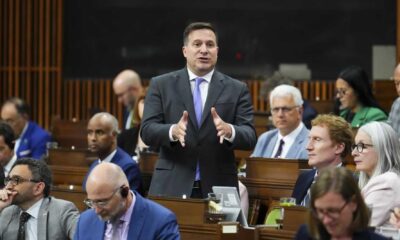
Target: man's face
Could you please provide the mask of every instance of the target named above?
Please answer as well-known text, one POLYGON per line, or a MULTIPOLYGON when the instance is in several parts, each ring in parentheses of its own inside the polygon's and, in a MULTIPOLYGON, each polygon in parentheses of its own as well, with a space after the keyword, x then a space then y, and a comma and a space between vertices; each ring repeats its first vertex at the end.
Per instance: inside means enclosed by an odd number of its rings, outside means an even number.
POLYGON ((212 70, 215 66, 217 61, 218 55, 218 48, 214 32, 208 29, 201 29, 192 31, 188 36, 187 44, 183 48, 183 54, 187 61, 187 65, 190 70, 194 73, 199 76, 203 76, 212 70))
POLYGON ((309 141, 307 146, 308 156, 308 164, 313 167, 320 169, 328 166, 337 164, 337 160, 340 159, 340 155, 344 148, 343 144, 337 144, 332 141, 329 134, 327 127, 323 126, 312 126, 309 135, 309 141))
POLYGON ((104 184, 100 186, 93 182, 91 184, 87 184, 86 188, 87 190, 87 198, 91 200, 94 204, 93 208, 96 213, 101 220, 106 221, 113 221, 117 219, 122 216, 125 208, 125 201, 120 194, 120 188, 113 188, 109 185, 104 185, 104 184), (100 202, 103 204, 96 204, 100 202))
MULTIPOLYGON (((19 206, 29 206, 36 201, 36 198, 38 194, 38 189, 39 184, 45 184, 42 182, 38 183, 29 181, 30 180, 40 180, 38 179, 33 179, 32 174, 27 165, 18 165, 11 169, 8 177, 12 179, 19 179, 19 183, 16 185, 11 181, 6 185, 6 189, 17 193, 12 200, 12 204, 19 206)), ((42 194, 43 190, 39 193, 42 194)))
POLYGON ((280 132, 284 136, 290 134, 293 130, 297 128, 300 123, 302 119, 302 107, 297 107, 292 96, 286 96, 282 97, 274 97, 272 100, 272 104, 271 108, 273 124, 280 132))
POLYGON ((8 163, 11 159, 13 155, 13 150, 7 145, 5 141, 4 136, 0 135, 0 165, 4 167, 4 166, 8 164, 8 163))
POLYGON ((17 110, 14 105, 10 103, 11 104, 8 104, 4 105, 1 111, 1 119, 8 123, 11 127, 13 129, 14 133, 16 136, 20 136, 27 122, 27 120, 21 115, 17 112, 17 110))
POLYGON ((89 121, 87 130, 87 134, 88 144, 89 150, 100 155, 107 155, 115 149, 116 145, 116 134, 112 130, 111 124, 108 124, 98 116, 97 118, 93 118, 89 121))
POLYGON ((117 82, 119 83, 114 83, 113 86, 114 92, 117 97, 119 103, 122 103, 125 107, 129 108, 133 107, 139 95, 140 95, 139 88, 132 85, 129 86, 123 82, 117 82))
POLYGON ((396 89, 397 92, 400 97, 400 65, 395 69, 394 76, 394 81, 396 89))

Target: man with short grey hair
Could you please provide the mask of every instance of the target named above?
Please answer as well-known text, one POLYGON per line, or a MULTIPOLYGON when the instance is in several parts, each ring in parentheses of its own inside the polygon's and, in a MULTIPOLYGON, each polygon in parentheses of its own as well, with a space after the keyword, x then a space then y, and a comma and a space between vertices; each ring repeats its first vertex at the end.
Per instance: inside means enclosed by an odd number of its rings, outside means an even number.
POLYGON ((273 90, 270 94, 270 104, 273 123, 276 129, 270 130, 262 134, 259 138, 251 157, 278 158, 301 159, 307 159, 307 154, 306 147, 309 131, 302 122, 303 106, 302 108, 303 100, 300 91, 295 87, 288 85, 280 85, 273 90))

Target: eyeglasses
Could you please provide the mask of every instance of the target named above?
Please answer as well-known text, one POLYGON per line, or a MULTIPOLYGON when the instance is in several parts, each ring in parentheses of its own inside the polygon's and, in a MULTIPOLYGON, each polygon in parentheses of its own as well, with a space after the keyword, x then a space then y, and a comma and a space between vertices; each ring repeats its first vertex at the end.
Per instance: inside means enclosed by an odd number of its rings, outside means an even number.
POLYGON ((342 96, 346 95, 346 94, 348 90, 349 89, 345 89, 341 88, 342 89, 336 89, 335 94, 336 95, 342 96))
POLYGON ((96 200, 86 199, 83 201, 87 207, 92 208, 97 207, 102 208, 106 206, 111 200, 117 192, 122 186, 114 190, 111 196, 107 198, 99 200, 96 200))
POLYGON ((19 176, 13 176, 11 177, 5 177, 4 180, 4 184, 7 185, 9 183, 14 186, 15 186, 21 183, 28 182, 32 182, 37 183, 41 182, 41 180, 29 179, 23 178, 19 176))
POLYGON ((323 219, 324 216, 327 216, 334 219, 339 218, 341 213, 345 207, 348 203, 350 201, 346 201, 342 207, 338 208, 319 209, 317 208, 312 209, 312 213, 315 214, 313 215, 319 219, 323 219))
POLYGON ((282 113, 286 114, 296 108, 300 106, 294 106, 290 107, 284 106, 286 107, 275 107, 271 109, 271 113, 274 114, 278 114, 280 110, 281 112, 282 110, 282 113))
POLYGON ((373 146, 372 144, 358 143, 357 144, 353 144, 351 147, 352 151, 355 149, 356 149, 358 153, 362 153, 364 149, 368 147, 372 147, 373 146))

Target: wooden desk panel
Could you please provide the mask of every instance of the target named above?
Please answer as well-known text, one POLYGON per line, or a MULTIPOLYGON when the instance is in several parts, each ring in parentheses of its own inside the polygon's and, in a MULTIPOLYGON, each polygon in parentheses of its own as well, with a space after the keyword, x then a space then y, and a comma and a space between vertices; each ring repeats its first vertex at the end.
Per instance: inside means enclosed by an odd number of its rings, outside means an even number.
POLYGON ((81 186, 73 186, 75 188, 71 189, 69 188, 72 186, 65 185, 59 185, 57 186, 53 186, 51 193, 51 195, 57 198, 62 199, 73 202, 75 205, 79 210, 81 212, 87 209, 86 205, 82 202, 86 197, 86 193, 82 190, 81 186))
POLYGON ((296 181, 299 173, 299 169, 309 169, 310 167, 307 160, 282 159, 266 158, 246 158, 246 178, 253 178, 275 180, 282 180, 294 182, 296 181))

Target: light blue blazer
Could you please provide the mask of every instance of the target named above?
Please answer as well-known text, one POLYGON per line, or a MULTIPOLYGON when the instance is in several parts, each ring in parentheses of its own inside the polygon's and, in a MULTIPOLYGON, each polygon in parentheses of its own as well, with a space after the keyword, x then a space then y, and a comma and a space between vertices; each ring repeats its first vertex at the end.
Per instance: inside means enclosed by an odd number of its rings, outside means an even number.
MULTIPOLYGON (((272 158, 274 148, 277 143, 278 139, 278 129, 274 129, 264 133, 260 136, 258 140, 255 148, 251 156, 252 157, 257 157, 272 158)), ((285 158, 290 159, 308 159, 308 153, 306 147, 308 142, 309 130, 303 126, 303 127, 290 148, 285 158)))

